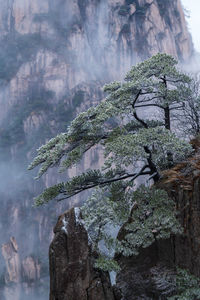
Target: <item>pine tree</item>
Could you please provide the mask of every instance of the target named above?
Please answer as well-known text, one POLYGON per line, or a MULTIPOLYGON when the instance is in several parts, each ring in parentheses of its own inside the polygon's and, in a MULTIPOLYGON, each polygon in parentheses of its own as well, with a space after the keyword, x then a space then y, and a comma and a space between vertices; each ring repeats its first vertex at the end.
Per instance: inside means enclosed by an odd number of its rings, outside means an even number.
MULTIPOLYGON (((99 240, 104 239, 107 246, 124 255, 137 254, 139 247, 146 247, 160 238, 167 238, 172 233, 180 233, 181 229, 176 219, 173 202, 169 199, 164 191, 139 187, 139 191, 135 191, 135 181, 138 177, 156 182, 160 179, 162 170, 170 167, 174 164, 181 161, 191 153, 192 149, 188 142, 179 138, 182 128, 175 129, 178 123, 178 119, 174 118, 174 112, 183 111, 191 93, 190 87, 191 79, 177 68, 177 61, 171 56, 164 54, 157 54, 151 58, 133 67, 127 74, 123 82, 113 82, 103 87, 107 96, 98 106, 89 108, 86 112, 81 113, 74 119, 66 132, 60 134, 38 149, 38 154, 28 169, 40 166, 37 179, 44 174, 51 167, 60 166, 59 170, 62 172, 79 163, 86 152, 99 144, 103 148, 105 160, 103 166, 99 169, 87 171, 71 179, 48 188, 36 198, 36 205, 41 205, 53 199, 60 201, 73 196, 85 190, 97 188, 82 209, 88 229, 91 231, 92 239, 97 249, 99 240), (126 224, 127 235, 123 241, 114 239, 107 233, 108 223, 118 227, 126 224)), ((100 265, 109 266, 100 258, 100 265)), ((114 267, 110 260, 110 266, 114 267)))

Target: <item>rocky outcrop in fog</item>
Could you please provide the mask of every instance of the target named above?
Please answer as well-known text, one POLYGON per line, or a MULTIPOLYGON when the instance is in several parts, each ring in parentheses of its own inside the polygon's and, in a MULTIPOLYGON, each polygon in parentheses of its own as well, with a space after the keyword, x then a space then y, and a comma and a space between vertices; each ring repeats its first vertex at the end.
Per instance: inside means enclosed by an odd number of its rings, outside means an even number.
POLYGON ((82 221, 79 208, 73 208, 59 217, 57 224, 54 229, 55 236, 50 246, 49 252, 50 270, 50 300, 75 300, 79 299, 86 300, 114 300, 114 297, 108 273, 102 272, 94 268, 95 254, 92 252, 91 245, 88 240, 88 235, 82 221))
POLYGON ((19 283, 21 280, 21 268, 19 255, 18 250, 18 246, 16 241, 14 237, 11 237, 9 243, 5 244, 2 245, 2 254, 4 258, 6 265, 6 270, 5 283, 11 283, 9 282, 19 283))
MULTIPOLYGON (((11 299, 20 300, 24 299, 23 297, 29 296, 30 298, 32 295, 34 300, 37 295, 34 291, 42 288, 40 286, 44 282, 40 281, 41 273, 41 264, 37 257, 29 256, 24 258, 20 255, 17 242, 15 238, 11 237, 9 242, 2 245, 2 254, 5 264, 5 269, 4 276, 1 277, 0 295, 0 299, 11 299)), ((41 289, 40 295, 43 291, 41 289)))
MULTIPOLYGON (((124 74, 130 66, 158 52, 165 52, 173 55, 181 61, 189 60, 193 52, 191 38, 188 32, 180 0, 80 0, 36 0, 32 1, 20 0, 0 0, 0 115, 0 192, 1 196, 0 229, 2 233, 0 243, 5 243, 11 236, 15 236, 20 246, 21 257, 28 257, 33 254, 44 262, 47 258, 47 248, 52 236, 52 228, 56 221, 57 215, 80 199, 76 198, 59 205, 53 203, 45 208, 37 209, 32 208, 33 199, 45 186, 49 186, 60 180, 54 174, 53 169, 39 184, 33 181, 34 174, 28 174, 26 169, 34 154, 37 147, 59 132, 64 131, 77 113, 99 102, 103 96, 101 87, 106 82, 122 78, 124 74), (11 217, 7 223, 7 215, 11 217)), ((90 157, 84 157, 82 169, 98 166, 102 158, 94 151, 90 157)), ((0 275, 4 276, 3 257, 0 257, 0 275)), ((67 174, 63 174, 64 180, 78 171, 73 169, 67 174)))

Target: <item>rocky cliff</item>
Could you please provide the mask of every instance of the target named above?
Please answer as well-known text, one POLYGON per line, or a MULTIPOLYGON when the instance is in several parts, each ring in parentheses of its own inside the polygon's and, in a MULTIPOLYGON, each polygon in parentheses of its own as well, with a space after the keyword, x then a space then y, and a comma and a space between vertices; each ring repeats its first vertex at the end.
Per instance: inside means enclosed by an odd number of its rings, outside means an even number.
MULTIPOLYGON (((0 214, 1 244, 5 243, 11 236, 15 236, 18 242, 20 255, 24 258, 33 254, 43 261, 47 258, 47 248, 52 236, 52 228, 58 214, 62 210, 68 208, 68 202, 61 205, 50 204, 47 208, 36 209, 32 208, 33 196, 39 193, 41 189, 54 183, 59 179, 54 176, 53 169, 39 184, 33 181, 34 174, 27 174, 26 168, 35 153, 35 149, 47 139, 64 130, 75 115, 79 112, 96 103, 103 97, 101 87, 105 82, 121 78, 127 69, 133 64, 158 52, 165 52, 173 55, 182 61, 189 60, 193 52, 192 42, 188 32, 181 4, 179 0, 79 0, 45 0, 41 1, 11 0, 0 0, 0 114, 0 177, 1 209, 0 214)), ((100 159, 94 151, 91 157, 86 157, 83 163, 82 169, 97 164, 100 159)), ((4 275, 3 256, 1 256, 0 273, 4 275)), ((73 174, 78 170, 72 169, 64 178, 73 174)), ((72 198, 71 202, 79 200, 72 198)))
MULTIPOLYGON (((193 285, 196 279, 192 278, 187 275, 181 285, 177 278, 177 267, 188 271, 199 278, 200 276, 200 168, 200 142, 197 140, 191 142, 198 146, 198 152, 186 161, 164 172, 162 180, 157 184, 159 188, 164 188, 173 199, 176 205, 179 220, 183 228, 183 233, 165 240, 157 240, 151 246, 144 248, 140 248, 139 255, 126 257, 120 254, 114 255, 121 268, 120 272, 117 272, 115 285, 111 286, 105 273, 95 269, 94 261, 97 256, 92 253, 89 235, 84 227, 84 222, 81 218, 80 209, 77 208, 69 210, 59 217, 57 224, 54 231, 55 235, 50 247, 49 258, 50 256, 50 276, 51 280, 50 291, 50 299, 77 299, 94 300, 98 299, 103 300, 107 298, 104 292, 99 299, 95 293, 88 294, 84 291, 90 291, 92 286, 94 291, 98 290, 99 295, 103 286, 103 291, 110 294, 108 299, 123 300, 134 300, 138 299, 153 300, 166 300, 170 297, 176 295, 180 289, 182 294, 187 287, 194 291, 193 285), (97 278, 98 285, 94 284, 94 277, 97 278)), ((189 294, 189 289, 185 297, 175 298, 173 299, 199 299, 199 290, 193 294, 189 294)), ((127 232, 122 225, 118 235, 118 239, 123 239, 127 232)))
POLYGON ((95 254, 92 250, 92 246, 89 241, 88 235, 81 217, 80 210, 79 208, 73 208, 59 217, 57 224, 54 229, 55 236, 50 246, 49 252, 50 268, 50 300, 75 300, 79 299, 86 300, 114 300, 114 297, 110 281, 109 274, 101 271, 94 268, 95 254))
POLYGON ((1 246, 2 253, 5 263, 5 271, 1 278, 1 286, 0 295, 1 299, 25 299, 28 297, 35 300, 38 296, 42 300, 42 295, 46 297, 48 286, 46 288, 44 284, 44 279, 45 278, 41 279, 41 263, 37 257, 32 256, 22 257, 19 250, 17 242, 14 237, 11 237, 9 242, 1 246))

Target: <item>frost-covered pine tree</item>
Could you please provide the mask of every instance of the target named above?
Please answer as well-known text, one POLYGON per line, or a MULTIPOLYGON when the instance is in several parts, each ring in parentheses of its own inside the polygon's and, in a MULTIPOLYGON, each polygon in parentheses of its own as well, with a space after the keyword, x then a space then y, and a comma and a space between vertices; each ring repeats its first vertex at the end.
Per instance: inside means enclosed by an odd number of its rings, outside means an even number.
MULTIPOLYGON (((158 239, 169 237, 171 233, 180 233, 180 227, 175 217, 173 201, 168 198, 165 192, 154 189, 140 188, 136 192, 134 185, 136 178, 144 176, 156 182, 160 178, 162 169, 169 167, 182 160, 192 152, 191 146, 185 141, 177 137, 173 129, 177 124, 172 117, 172 112, 183 109, 191 92, 189 86, 191 79, 177 69, 177 61, 171 56, 164 54, 157 54, 151 58, 134 66, 126 76, 124 82, 114 82, 103 87, 107 96, 98 106, 89 108, 86 112, 81 113, 74 119, 66 132, 60 134, 38 149, 38 154, 28 169, 40 166, 38 178, 44 174, 50 167, 59 166, 61 172, 79 163, 85 153, 90 151, 94 147, 100 144, 103 149, 105 160, 101 169, 89 170, 77 176, 46 189, 43 193, 36 198, 36 205, 41 205, 53 199, 60 201, 73 196, 85 190, 96 188, 92 195, 84 205, 83 212, 88 228, 92 233, 93 241, 97 249, 99 240, 104 239, 107 246, 126 255, 137 254, 140 247, 146 247, 158 239), (109 223, 118 226, 126 225, 127 235, 123 241, 119 241, 108 234, 107 227, 109 223)), ((108 268, 114 268, 112 261, 105 263, 100 258, 100 266, 108 268)), ((181 132, 179 127, 179 137, 181 132)))

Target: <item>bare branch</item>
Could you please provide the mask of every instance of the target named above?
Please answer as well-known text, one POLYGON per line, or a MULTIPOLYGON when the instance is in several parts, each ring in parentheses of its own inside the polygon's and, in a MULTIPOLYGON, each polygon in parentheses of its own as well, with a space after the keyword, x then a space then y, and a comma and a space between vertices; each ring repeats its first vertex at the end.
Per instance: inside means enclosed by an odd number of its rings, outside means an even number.
MULTIPOLYGON (((154 106, 158 107, 162 109, 164 109, 164 107, 158 104, 146 104, 142 105, 138 105, 134 107, 136 108, 145 107, 149 107, 154 106)), ((151 101, 153 99, 152 97, 151 101)), ((157 98, 157 97, 156 96, 156 98, 157 98)))

